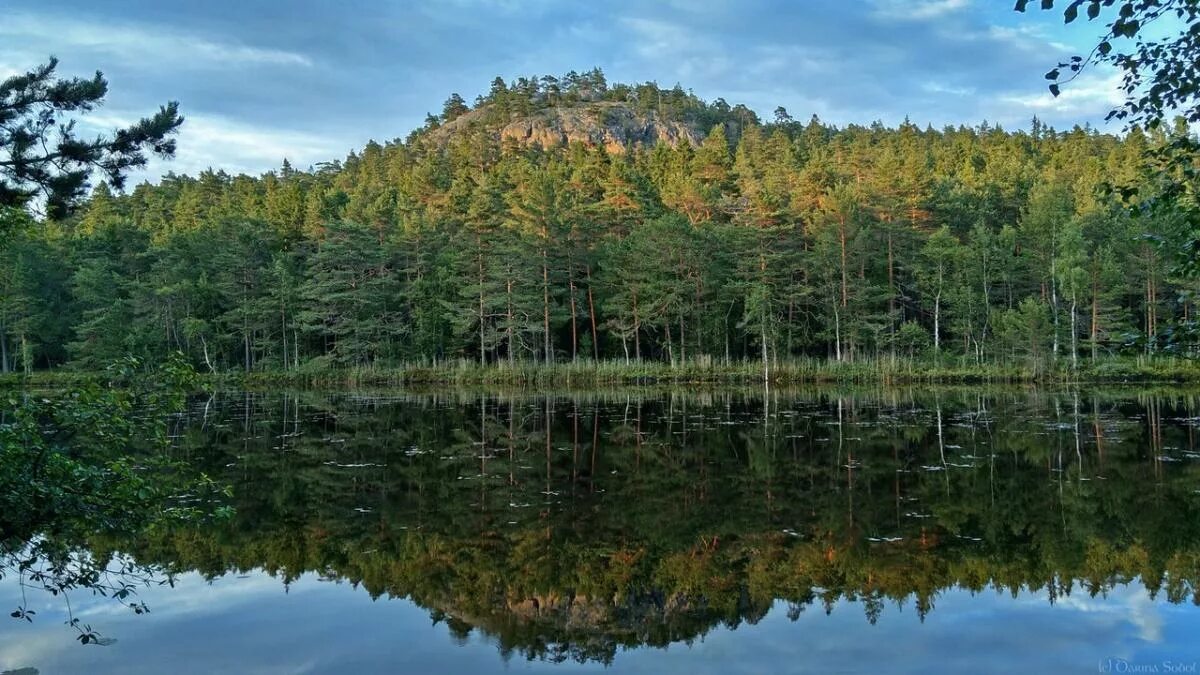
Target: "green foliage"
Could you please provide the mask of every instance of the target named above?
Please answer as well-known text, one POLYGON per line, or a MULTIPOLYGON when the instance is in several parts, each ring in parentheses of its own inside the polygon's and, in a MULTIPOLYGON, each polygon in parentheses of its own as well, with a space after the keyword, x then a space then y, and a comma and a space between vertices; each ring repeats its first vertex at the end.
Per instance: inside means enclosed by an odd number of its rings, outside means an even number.
MULTIPOLYGON (((229 516, 227 489, 170 456, 166 417, 182 408, 185 393, 195 385, 195 372, 182 358, 175 357, 148 371, 136 359, 128 358, 106 369, 96 380, 52 393, 8 392, 0 406, 0 576, 16 575, 24 588, 40 589, 58 596, 79 589, 108 594, 140 614, 147 608, 133 599, 136 585, 156 582, 157 570, 113 554, 98 555, 91 544, 99 537, 140 537, 168 528, 229 516)), ((71 617, 83 645, 100 640, 98 633, 71 617)), ((34 613, 25 603, 12 616, 30 620, 34 613)))
POLYGON ((175 142, 171 137, 183 122, 175 102, 168 103, 154 115, 116 132, 110 137, 99 136, 91 140, 80 139, 75 132, 75 121, 69 115, 90 112, 103 101, 109 86, 99 71, 92 79, 62 79, 56 76, 57 59, 51 57, 47 62, 25 73, 12 75, 0 82, 0 207, 26 207, 41 199, 46 215, 57 218, 68 215, 85 195, 93 172, 100 172, 111 186, 121 189, 128 170, 145 167, 149 153, 170 158, 175 152, 175 142))

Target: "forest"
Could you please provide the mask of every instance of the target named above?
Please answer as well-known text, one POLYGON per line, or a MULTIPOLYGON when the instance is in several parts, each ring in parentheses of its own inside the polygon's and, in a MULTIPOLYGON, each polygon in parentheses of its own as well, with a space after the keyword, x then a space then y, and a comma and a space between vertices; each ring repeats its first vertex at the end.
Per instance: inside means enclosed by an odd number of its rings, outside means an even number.
POLYGON ((455 362, 481 364, 619 362, 783 364, 799 358, 842 363, 908 362, 986 367, 1017 363, 1068 371, 1121 356, 1192 355, 1197 351, 1195 277, 1181 272, 1179 251, 1190 242, 1187 220, 1165 211, 1131 209, 1129 198, 1171 180, 1170 169, 1151 170, 1145 157, 1192 134, 1185 122, 1110 135, 1085 126, 1058 131, 1033 118, 1028 129, 1010 131, 988 123, 939 129, 796 121, 781 106, 767 122, 745 107, 705 101, 680 87, 612 84, 597 70, 560 77, 498 79, 470 106, 456 93, 414 133, 302 171, 288 164, 258 177, 210 170, 195 176, 171 174, 120 192, 100 183, 77 211, 36 221, 24 208, 1 213, 0 370, 95 369, 129 354, 153 363, 179 351, 201 372, 297 372, 455 362), (556 144, 520 142, 497 132, 504 124, 563 109, 591 112, 604 124, 618 116, 695 130, 697 142, 630 142, 616 152, 584 136, 556 144))

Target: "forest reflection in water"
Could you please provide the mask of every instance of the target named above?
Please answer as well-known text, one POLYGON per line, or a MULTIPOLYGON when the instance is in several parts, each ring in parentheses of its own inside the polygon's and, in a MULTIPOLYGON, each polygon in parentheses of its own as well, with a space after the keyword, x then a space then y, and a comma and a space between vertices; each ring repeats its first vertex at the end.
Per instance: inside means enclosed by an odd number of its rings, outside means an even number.
POLYGON ((96 542, 168 569, 214 577, 263 570, 287 583, 311 575, 351 582, 374 597, 408 598, 463 643, 473 634, 485 636, 505 658, 612 663, 620 650, 692 641, 715 630, 757 623, 774 610, 790 618, 857 604, 864 638, 894 612, 936 613, 939 598, 992 589, 1009 597, 1035 590, 1052 606, 1070 596, 1099 599, 1134 588, 1194 612, 1200 599, 1200 451, 1196 445, 1198 397, 1185 389, 1094 389, 1047 391, 1033 388, 859 389, 818 388, 809 390, 619 391, 541 395, 458 391, 408 394, 230 393, 198 397, 174 423, 175 453, 234 487, 235 517, 222 525, 162 532, 146 540, 96 542))

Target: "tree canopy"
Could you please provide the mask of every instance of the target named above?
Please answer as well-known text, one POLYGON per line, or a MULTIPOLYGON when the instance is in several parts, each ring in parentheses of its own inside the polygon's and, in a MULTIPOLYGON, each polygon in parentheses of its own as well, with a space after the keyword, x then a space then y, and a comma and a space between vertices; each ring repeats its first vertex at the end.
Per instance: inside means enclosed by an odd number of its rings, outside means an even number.
POLYGON ((38 225, 10 218, 18 235, 3 243, 8 264, 0 272, 0 371, 71 366, 90 370, 130 353, 151 362, 179 350, 200 370, 289 371, 328 368, 380 368, 460 360, 487 365, 612 359, 669 363, 757 360, 763 369, 798 358, 857 363, 909 359, 983 368, 1078 369, 1121 355, 1193 355, 1198 349, 1196 279, 1180 272, 1175 255, 1193 240, 1185 211, 1165 209, 1133 216, 1111 185, 1127 185, 1152 193, 1173 174, 1151 171, 1146 156, 1192 137, 1185 126, 1109 135, 1084 127, 1058 131, 1035 119, 1027 132, 995 127, 835 126, 782 114, 766 124, 721 101, 705 102, 679 89, 620 85, 592 75, 497 84, 464 123, 366 147, 308 171, 285 165, 258 177, 207 170, 196 176, 169 175, 120 195, 101 183, 75 214, 38 225), (697 144, 684 137, 651 139, 613 150, 600 141, 522 142, 498 131, 555 91, 563 107, 635 110, 713 123, 697 144))

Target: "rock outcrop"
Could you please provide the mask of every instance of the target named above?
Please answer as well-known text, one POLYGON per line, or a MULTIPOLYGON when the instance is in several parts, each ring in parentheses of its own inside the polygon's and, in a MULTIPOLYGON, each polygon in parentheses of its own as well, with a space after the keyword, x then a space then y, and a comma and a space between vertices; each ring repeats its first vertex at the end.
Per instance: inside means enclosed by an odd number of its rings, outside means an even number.
POLYGON ((545 108, 529 115, 498 122, 489 119, 487 108, 471 111, 432 131, 431 138, 441 146, 458 133, 482 130, 501 142, 510 141, 549 148, 580 142, 589 147, 603 146, 608 152, 619 154, 636 147, 649 147, 659 143, 666 143, 673 146, 682 143, 698 145, 705 136, 701 129, 682 121, 665 119, 653 112, 641 112, 624 103, 610 102, 587 102, 573 105, 545 108))

